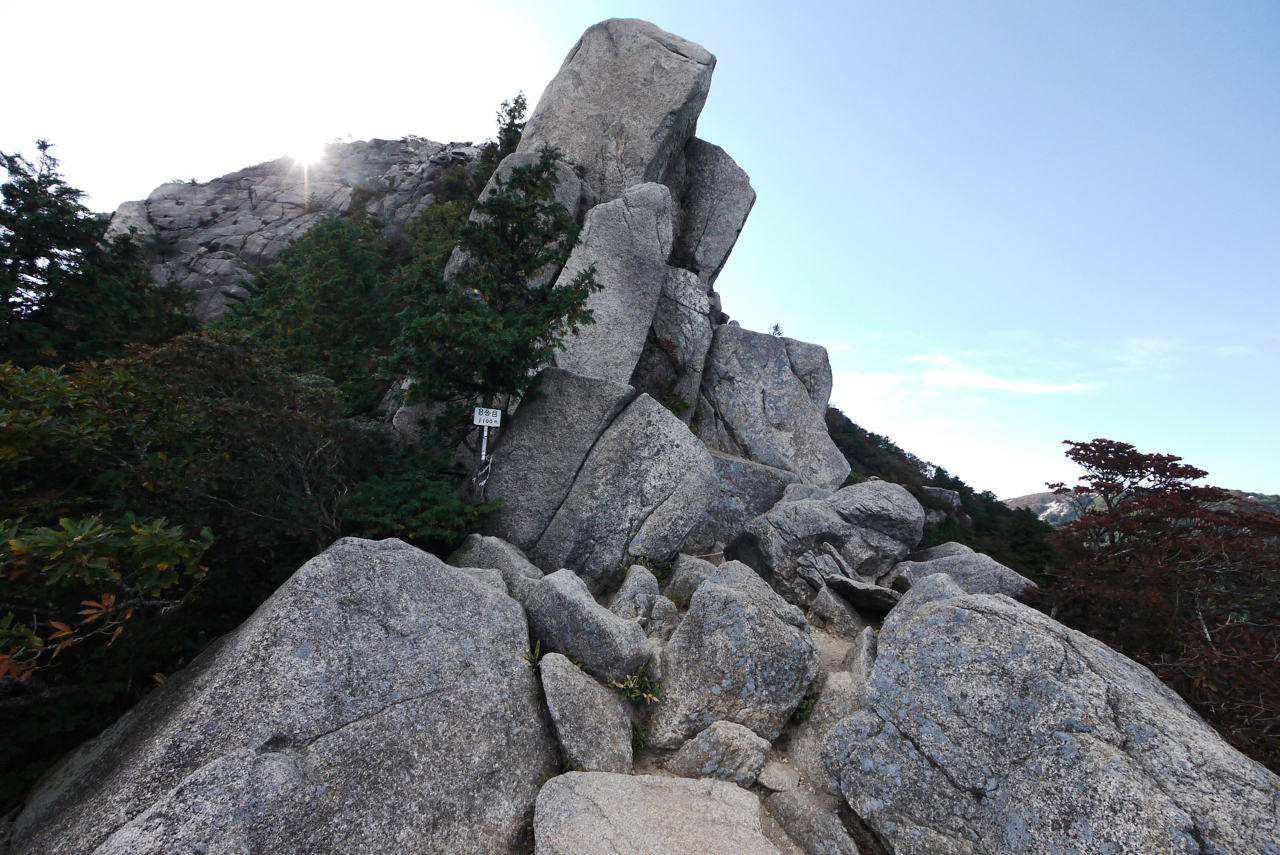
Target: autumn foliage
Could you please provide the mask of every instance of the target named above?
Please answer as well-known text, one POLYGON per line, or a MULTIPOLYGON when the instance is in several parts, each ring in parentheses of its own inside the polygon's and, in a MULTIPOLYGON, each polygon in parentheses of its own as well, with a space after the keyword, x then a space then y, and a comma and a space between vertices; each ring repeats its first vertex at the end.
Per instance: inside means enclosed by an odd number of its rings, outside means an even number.
POLYGON ((1068 456, 1085 470, 1079 485, 1049 484, 1052 489, 1077 501, 1081 514, 1053 535, 1064 560, 1039 604, 1064 623, 1097 638, 1151 668, 1241 751, 1280 772, 1280 605, 1275 594, 1280 583, 1280 516, 1242 501, 1224 489, 1194 484, 1208 474, 1171 455, 1141 453, 1132 445, 1099 438, 1089 443, 1068 442, 1068 456))

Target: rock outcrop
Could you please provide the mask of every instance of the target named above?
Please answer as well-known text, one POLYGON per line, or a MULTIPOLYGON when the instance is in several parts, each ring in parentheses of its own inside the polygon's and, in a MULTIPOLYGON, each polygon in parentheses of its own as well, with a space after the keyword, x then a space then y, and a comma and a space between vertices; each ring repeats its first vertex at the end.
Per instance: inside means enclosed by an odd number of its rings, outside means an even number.
POLYGON ((680 777, 693 778, 712 778, 733 783, 749 788, 755 781, 763 767, 770 744, 746 727, 722 719, 713 723, 695 737, 687 741, 666 763, 666 770, 680 777))
MULTIPOLYGON (((726 720, 746 726, 767 740, 775 740, 812 681, 816 670, 817 651, 802 614, 758 580, 742 585, 722 575, 725 584, 704 580, 692 595, 688 612, 662 654, 663 694, 653 713, 649 738, 656 747, 675 748, 716 721, 726 720)), ((752 571, 742 565, 736 572, 744 577, 752 571)))
POLYGON ((152 274, 157 284, 175 284, 196 293, 195 315, 203 322, 219 317, 228 303, 224 290, 242 298, 249 294, 239 284, 258 268, 273 262, 326 212, 345 212, 358 202, 370 213, 399 226, 436 201, 447 169, 474 171, 481 151, 469 143, 444 144, 409 136, 398 141, 378 140, 328 144, 320 161, 306 166, 287 156, 219 177, 207 182, 175 182, 158 186, 145 201, 126 202, 114 214, 109 233, 126 233, 132 226, 154 254, 152 274))
POLYGON ((839 490, 825 499, 808 499, 779 503, 766 513, 750 521, 726 550, 726 556, 740 560, 756 569, 790 602, 808 607, 831 578, 873 582, 889 573, 919 541, 923 531, 924 513, 920 505, 903 487, 881 481, 869 481, 839 490))
POLYGON ((547 145, 559 148, 568 162, 578 167, 601 203, 620 197, 629 187, 648 182, 664 182, 682 156, 708 94, 716 57, 698 45, 664 31, 650 23, 633 19, 611 19, 589 28, 571 50, 557 75, 547 86, 527 122, 518 151, 539 151, 547 145))
POLYGON ((555 363, 560 368, 585 376, 625 384, 630 380, 644 348, 668 272, 667 261, 673 243, 671 195, 667 187, 655 182, 628 187, 617 199, 597 206, 587 214, 578 245, 567 261, 558 281, 569 281, 588 268, 595 267, 596 280, 603 288, 589 297, 585 306, 593 312, 594 322, 565 339, 565 349, 556 354, 555 363))
POLYGON ((697 274, 704 292, 710 291, 741 231, 757 197, 747 175, 722 148, 692 136, 685 148, 684 192, 677 197, 684 200, 679 227, 679 242, 676 250, 675 263, 697 274))
POLYGON ((1232 749, 1174 694, 1144 668, 1103 645, 1005 597, 984 595, 952 596, 906 609, 916 590, 903 599, 903 615, 891 614, 880 634, 865 707, 835 727, 827 736, 823 757, 843 796, 891 850, 970 853, 1065 852, 1223 853, 1280 851, 1280 779, 1232 749))
POLYGON ((711 458, 718 477, 718 490, 703 516, 695 525, 684 545, 684 551, 693 554, 709 554, 728 543, 754 518, 769 511, 783 496, 789 486, 798 483, 799 476, 794 473, 713 451, 711 458))
POLYGON ((643 556, 663 560, 674 555, 713 498, 716 482, 709 453, 677 418, 646 395, 641 395, 620 415, 593 446, 565 498, 531 552, 531 558, 544 569, 564 567, 576 570, 593 588, 599 588, 605 576, 643 556))
POLYGON ((569 569, 550 574, 537 583, 524 603, 532 636, 544 651, 576 656, 587 670, 606 679, 620 679, 644 666, 649 654, 645 634, 637 622, 622 618, 596 603, 585 583, 569 569))
POLYGON ((543 776, 553 773, 558 761, 531 670, 522 657, 529 641, 525 617, 516 602, 396 539, 378 542, 344 539, 300 569, 244 624, 143 700, 111 728, 66 758, 44 779, 17 820, 11 853, 168 853, 179 851, 314 853, 385 852, 407 838, 426 851, 487 853, 512 847, 543 776))
POLYGON ((797 375, 788 354, 788 340, 767 334, 749 331, 733 325, 717 326, 708 356, 694 424, 700 436, 712 449, 796 473, 803 483, 832 488, 840 487, 851 468, 831 439, 824 424, 826 397, 830 390, 830 368, 823 349, 808 345, 801 367, 803 378, 797 375), (821 352, 821 365, 816 365, 814 347, 821 352), (821 409, 816 405, 815 398, 821 398, 821 409))

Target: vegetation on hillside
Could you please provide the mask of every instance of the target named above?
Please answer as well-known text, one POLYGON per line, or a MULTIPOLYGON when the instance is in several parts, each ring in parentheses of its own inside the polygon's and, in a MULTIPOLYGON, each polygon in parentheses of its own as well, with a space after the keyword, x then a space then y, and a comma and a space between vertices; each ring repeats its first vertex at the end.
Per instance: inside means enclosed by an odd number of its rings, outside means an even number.
POLYGON ((923 460, 899 447, 888 438, 865 430, 854 423, 837 408, 829 407, 825 418, 829 434, 851 466, 851 472, 846 484, 858 483, 874 477, 902 485, 916 497, 926 509, 951 511, 949 504, 923 491, 921 487, 935 487, 954 491, 960 495, 963 519, 952 513, 937 527, 926 533, 922 548, 952 541, 963 543, 1028 576, 1036 576, 1057 558, 1047 539, 1051 529, 1031 512, 1007 507, 988 491, 979 492, 941 467, 923 460))
POLYGON ((1280 772, 1280 599, 1280 516, 1223 489, 1194 484, 1208 474, 1170 455, 1140 453, 1133 445, 1100 439, 1088 443, 1068 442, 1067 456, 1081 466, 1085 473, 1078 485, 1050 484, 1061 495, 1077 502, 1080 515, 1051 536, 1062 556, 1034 603, 1057 619, 1100 640, 1151 668, 1241 751, 1280 772))
MULTIPOLYGON (((0 813, 12 806, 59 755, 102 729, 216 638, 236 628, 294 569, 342 535, 397 536, 445 553, 493 507, 458 496, 459 483, 431 455, 397 445, 374 414, 396 372, 414 367, 397 353, 397 342, 450 287, 442 275, 444 262, 460 238, 487 280, 467 279, 471 301, 497 313, 523 303, 505 295, 526 288, 541 264, 562 260, 576 241, 576 224, 554 201, 556 152, 498 185, 480 222, 467 223, 469 205, 502 155, 519 141, 523 98, 503 107, 499 141, 488 146, 480 172, 448 177, 450 193, 397 235, 363 211, 322 221, 250 285, 254 296, 213 329, 193 333, 183 294, 150 286, 145 252, 129 236, 104 244, 105 221, 84 211, 42 142, 40 164, 4 154, 10 177, 0 214, 0 270, 4 311, 0 333, 0 587, 0 727, 0 813), (529 235, 534 252, 513 267, 501 235, 529 235)), ((590 322, 580 305, 590 284, 579 283, 519 322, 487 352, 459 355, 534 367, 568 325, 590 322)))

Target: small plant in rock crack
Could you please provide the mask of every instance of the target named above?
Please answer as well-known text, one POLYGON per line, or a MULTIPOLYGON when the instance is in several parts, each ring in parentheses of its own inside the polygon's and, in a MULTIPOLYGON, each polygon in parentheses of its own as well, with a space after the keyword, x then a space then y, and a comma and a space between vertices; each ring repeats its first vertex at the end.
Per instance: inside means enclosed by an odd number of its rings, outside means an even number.
POLYGON ((527 649, 524 655, 525 660, 530 664, 530 666, 536 669, 538 666, 542 657, 540 646, 540 641, 537 641, 532 649, 527 649))
POLYGON ((818 695, 812 685, 807 688, 804 696, 795 710, 794 717, 797 721, 804 721, 810 717, 818 699, 818 695))
POLYGON ((638 725, 633 725, 632 731, 631 744, 633 749, 633 753, 641 750, 646 746, 648 737, 647 734, 647 729, 638 725))
POLYGON ((610 680, 609 687, 619 690, 623 696, 635 706, 648 705, 658 700, 661 693, 661 686, 659 681, 645 675, 645 670, 642 666, 636 673, 627 675, 621 680, 610 680))

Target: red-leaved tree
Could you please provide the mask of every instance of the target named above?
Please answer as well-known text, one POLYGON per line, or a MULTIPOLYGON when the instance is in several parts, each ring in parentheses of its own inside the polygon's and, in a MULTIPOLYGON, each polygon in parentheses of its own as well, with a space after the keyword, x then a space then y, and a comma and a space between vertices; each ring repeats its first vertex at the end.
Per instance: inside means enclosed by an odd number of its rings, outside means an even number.
POLYGON ((1054 535, 1065 564, 1044 596, 1050 614, 1148 666, 1243 752, 1280 772, 1280 630, 1280 516, 1260 509, 1222 489, 1192 484, 1208 475, 1173 455, 1142 454, 1133 445, 1102 439, 1086 443, 1068 441, 1067 456, 1085 470, 1079 485, 1049 484, 1057 493, 1074 498, 1080 510, 1079 518, 1061 527, 1054 535))

